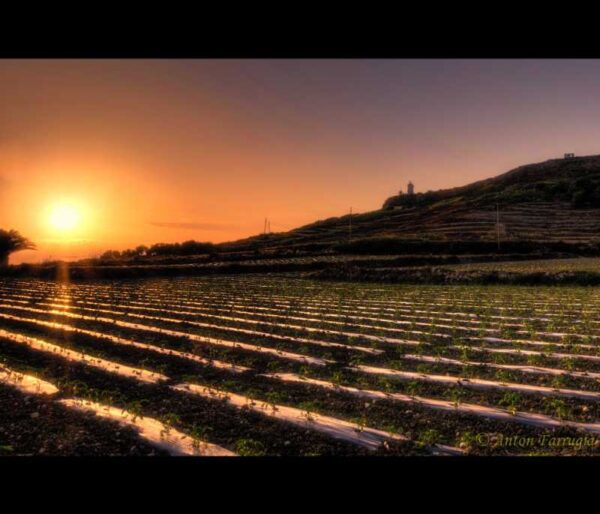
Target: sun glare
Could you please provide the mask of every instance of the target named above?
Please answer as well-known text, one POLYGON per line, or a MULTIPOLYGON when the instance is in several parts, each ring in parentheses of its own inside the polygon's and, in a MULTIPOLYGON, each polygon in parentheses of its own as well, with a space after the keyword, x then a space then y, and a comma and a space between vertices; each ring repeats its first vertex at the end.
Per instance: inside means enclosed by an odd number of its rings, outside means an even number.
POLYGON ((56 206, 51 210, 49 220, 50 225, 55 229, 61 232, 66 232, 71 231, 79 225, 80 221, 80 213, 73 205, 62 204, 56 206))

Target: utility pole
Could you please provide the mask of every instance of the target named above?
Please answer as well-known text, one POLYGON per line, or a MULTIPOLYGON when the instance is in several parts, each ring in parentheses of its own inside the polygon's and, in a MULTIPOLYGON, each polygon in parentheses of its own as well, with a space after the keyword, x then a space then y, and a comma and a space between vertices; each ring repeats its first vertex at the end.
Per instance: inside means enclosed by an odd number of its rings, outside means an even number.
POLYGON ((500 249, 500 232, 499 213, 499 205, 500 204, 496 203, 496 225, 497 245, 499 251, 500 249))
POLYGON ((267 233, 269 234, 271 233, 270 224, 270 220, 268 220, 268 226, 267 233))
POLYGON ((267 218, 265 218, 264 223, 263 234, 266 235, 267 227, 267 218))
POLYGON ((348 234, 349 239, 349 243, 351 242, 352 232, 352 207, 350 207, 349 225, 349 236, 348 234))

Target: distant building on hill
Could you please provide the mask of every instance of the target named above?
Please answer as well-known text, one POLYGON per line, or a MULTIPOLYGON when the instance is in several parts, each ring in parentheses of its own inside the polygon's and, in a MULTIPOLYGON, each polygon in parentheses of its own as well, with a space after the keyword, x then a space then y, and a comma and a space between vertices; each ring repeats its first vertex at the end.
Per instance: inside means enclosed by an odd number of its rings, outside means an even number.
POLYGON ((575 154, 573 153, 565 153, 564 155, 564 159, 570 159, 575 158, 575 154))
POLYGON ((414 188, 414 184, 410 180, 407 185, 407 191, 405 194, 401 188, 398 193, 398 194, 387 199, 384 203, 382 209, 403 209, 407 207, 414 206, 417 201, 418 196, 415 193, 414 188))

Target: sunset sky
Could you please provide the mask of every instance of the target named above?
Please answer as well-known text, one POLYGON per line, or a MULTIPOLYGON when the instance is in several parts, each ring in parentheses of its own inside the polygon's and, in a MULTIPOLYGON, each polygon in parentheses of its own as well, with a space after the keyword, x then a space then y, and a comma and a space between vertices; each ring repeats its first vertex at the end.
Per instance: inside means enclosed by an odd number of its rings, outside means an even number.
POLYGON ((37 243, 39 250, 14 253, 10 262, 37 261, 52 258, 73 259, 97 255, 105 250, 192 239, 217 242, 245 237, 260 232, 267 216, 273 231, 284 231, 315 220, 343 214, 352 206, 355 213, 379 208, 384 200, 412 180, 418 191, 456 186, 498 174, 521 164, 549 159, 570 151, 580 155, 600 153, 600 61, 504 60, 87 60, 0 60, 0 228, 16 229, 37 243))

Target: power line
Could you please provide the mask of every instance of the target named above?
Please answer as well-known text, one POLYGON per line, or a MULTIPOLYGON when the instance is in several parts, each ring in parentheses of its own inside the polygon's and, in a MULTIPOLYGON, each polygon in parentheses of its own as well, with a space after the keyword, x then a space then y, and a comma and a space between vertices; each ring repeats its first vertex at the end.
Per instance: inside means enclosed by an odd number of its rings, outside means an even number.
POLYGON ((263 231, 263 235, 266 235, 271 233, 271 221, 267 218, 264 219, 263 231))

